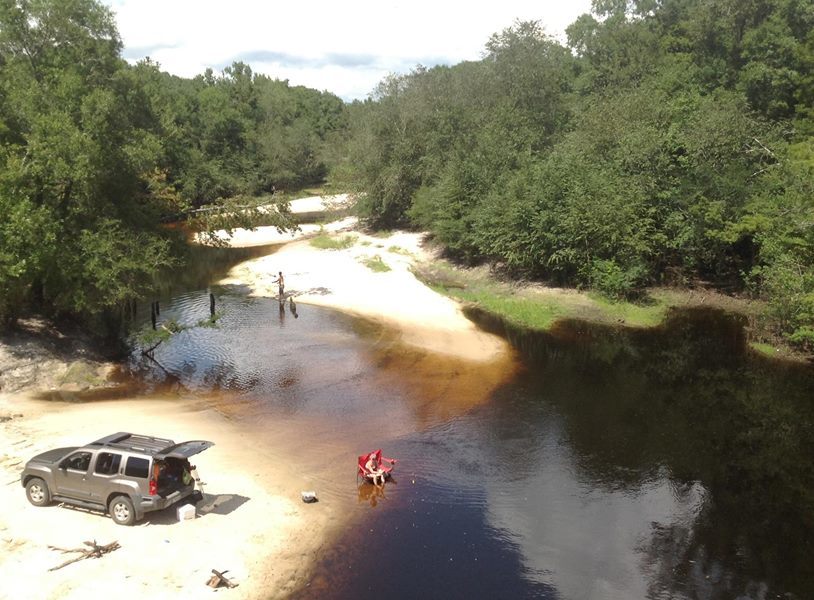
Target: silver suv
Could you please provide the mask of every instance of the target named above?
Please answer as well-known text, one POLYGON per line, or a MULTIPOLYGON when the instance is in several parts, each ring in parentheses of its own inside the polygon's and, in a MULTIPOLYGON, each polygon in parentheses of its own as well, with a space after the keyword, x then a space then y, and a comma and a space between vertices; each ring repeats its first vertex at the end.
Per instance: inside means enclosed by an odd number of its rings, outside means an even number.
POLYGON ((21 475, 21 481, 30 502, 36 506, 45 506, 54 501, 109 513, 116 524, 131 525, 149 512, 163 509, 193 495, 196 472, 188 459, 215 444, 208 441, 189 441, 177 444, 167 439, 121 432, 104 437, 83 447, 60 448, 37 455, 26 463, 21 475))

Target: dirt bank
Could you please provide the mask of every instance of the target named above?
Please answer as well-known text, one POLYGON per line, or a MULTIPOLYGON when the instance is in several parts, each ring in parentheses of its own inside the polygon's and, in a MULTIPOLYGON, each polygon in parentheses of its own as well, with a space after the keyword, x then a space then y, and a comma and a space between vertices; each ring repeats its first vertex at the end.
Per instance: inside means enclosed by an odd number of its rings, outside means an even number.
POLYGON ((0 393, 10 393, 22 391, 52 391, 69 397, 78 392, 110 386, 108 378, 116 366, 95 349, 97 344, 78 328, 65 325, 59 327, 40 318, 20 319, 13 329, 0 334, 0 393))

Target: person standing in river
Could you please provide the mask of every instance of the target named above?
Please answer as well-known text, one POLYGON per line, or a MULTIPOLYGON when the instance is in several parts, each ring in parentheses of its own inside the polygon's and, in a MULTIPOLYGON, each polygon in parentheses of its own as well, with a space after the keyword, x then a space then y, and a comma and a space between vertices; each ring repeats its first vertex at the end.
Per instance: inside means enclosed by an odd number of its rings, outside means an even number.
POLYGON ((281 300, 284 299, 284 279, 283 274, 280 270, 278 273, 278 278, 271 283, 278 283, 279 289, 279 297, 281 300))

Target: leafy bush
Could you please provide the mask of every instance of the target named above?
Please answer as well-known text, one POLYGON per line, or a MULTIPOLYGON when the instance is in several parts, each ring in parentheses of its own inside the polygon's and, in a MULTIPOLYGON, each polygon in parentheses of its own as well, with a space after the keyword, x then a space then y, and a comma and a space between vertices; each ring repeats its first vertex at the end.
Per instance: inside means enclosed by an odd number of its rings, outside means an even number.
POLYGON ((590 282, 592 287, 607 296, 614 299, 622 299, 631 297, 640 286, 643 273, 643 269, 634 267, 626 269, 621 267, 613 260, 604 260, 598 259, 593 261, 590 271, 590 282))

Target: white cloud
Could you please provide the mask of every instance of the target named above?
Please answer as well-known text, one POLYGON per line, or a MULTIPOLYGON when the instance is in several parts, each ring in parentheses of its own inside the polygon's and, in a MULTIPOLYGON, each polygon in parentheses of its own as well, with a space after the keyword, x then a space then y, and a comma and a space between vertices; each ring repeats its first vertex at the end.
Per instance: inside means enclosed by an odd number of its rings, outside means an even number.
POLYGON ((540 20, 548 33, 562 39, 565 27, 590 8, 590 0, 561 1, 547 0, 506 0, 476 7, 470 2, 443 2, 427 0, 361 0, 351 3, 321 0, 293 3, 249 0, 104 0, 115 12, 119 30, 125 45, 125 58, 136 60, 148 55, 169 72, 186 77, 197 75, 209 67, 217 71, 237 58, 264 52, 294 60, 244 60, 257 72, 288 80, 293 84, 328 90, 348 99, 365 97, 388 72, 405 72, 419 62, 428 66, 478 59, 490 35, 511 25, 514 20, 540 20), (340 59, 353 56, 376 57, 370 64, 350 64, 340 59), (324 57, 340 58, 330 65, 324 57))

